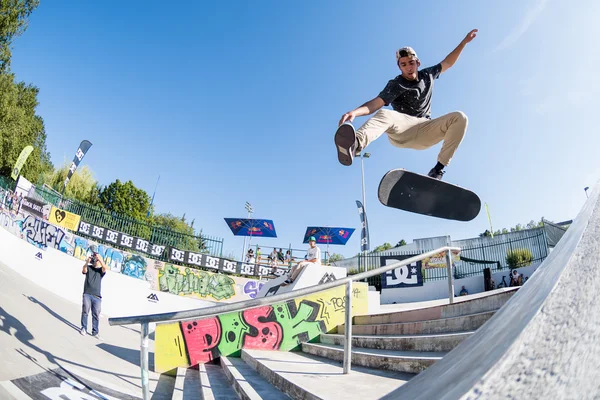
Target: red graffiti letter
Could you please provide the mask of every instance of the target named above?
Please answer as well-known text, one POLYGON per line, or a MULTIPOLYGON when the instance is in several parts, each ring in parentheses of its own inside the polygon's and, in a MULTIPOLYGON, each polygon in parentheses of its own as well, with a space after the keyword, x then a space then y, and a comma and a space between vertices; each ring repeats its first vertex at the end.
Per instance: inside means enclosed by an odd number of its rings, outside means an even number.
POLYGON ((185 321, 181 322, 181 328, 183 332, 190 363, 191 366, 201 363, 205 363, 210 361, 219 354, 213 354, 221 338, 221 327, 218 318, 214 317, 206 319, 191 321, 185 321))
POLYGON ((258 332, 257 336, 246 335, 244 341, 243 348, 251 349, 274 350, 278 350, 283 338, 282 329, 278 322, 272 321, 263 322, 258 319, 265 321, 272 311, 272 306, 265 306, 244 311, 243 316, 247 324, 255 328, 258 332))

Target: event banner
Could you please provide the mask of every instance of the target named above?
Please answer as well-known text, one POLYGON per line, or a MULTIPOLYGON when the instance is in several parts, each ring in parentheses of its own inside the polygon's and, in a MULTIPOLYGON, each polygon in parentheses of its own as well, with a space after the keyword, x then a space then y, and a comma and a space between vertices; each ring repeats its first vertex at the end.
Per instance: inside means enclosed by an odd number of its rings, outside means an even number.
MULTIPOLYGON (((381 277, 381 289, 399 288, 423 286, 422 265, 421 261, 418 261, 411 264, 393 269, 382 274, 381 277)), ((405 259, 413 257, 415 255, 392 255, 388 256, 380 256, 380 264, 382 267, 396 263, 405 259)))
POLYGON ((153 256, 160 257, 165 250, 166 246, 151 244, 149 241, 102 227, 90 224, 86 222, 82 221, 79 226, 78 232, 99 240, 101 240, 112 244, 153 256))
POLYGON ((369 237, 368 224, 365 210, 363 205, 360 201, 356 200, 357 207, 361 222, 361 252, 369 251, 369 237))
POLYGON ((26 212, 36 216, 40 218, 40 219, 44 219, 44 208, 46 203, 37 200, 29 197, 23 197, 21 204, 21 209, 26 212))
POLYGON ((24 147, 17 160, 11 174, 11 178, 16 181, 20 174, 20 172, 26 161, 29 156, 33 150, 33 146, 29 145, 29 146, 24 147))
MULTIPOLYGON (((249 276, 257 276, 276 275, 280 276, 288 269, 279 267, 274 274, 271 266, 259 265, 227 260, 222 258, 195 252, 182 250, 172 247, 168 247, 168 258, 169 262, 196 266, 210 269, 221 272, 232 273, 249 276)), ((146 240, 81 221, 79 225, 78 232, 98 240, 107 242, 111 244, 133 250, 152 256, 161 257, 167 246, 153 244, 146 240)))
MULTIPOLYGON (((446 261, 446 251, 444 251, 433 255, 422 260, 422 264, 424 269, 442 268, 447 268, 446 261)), ((455 263, 460 261, 460 252, 453 250, 452 253, 452 262, 455 263)))
MULTIPOLYGON (((250 276, 261 276, 272 275, 272 268, 264 265, 258 265, 229 260, 204 254, 181 250, 171 247, 169 250, 168 258, 170 262, 188 264, 216 270, 216 271, 233 273, 250 276)), ((277 268, 275 275, 282 275, 285 270, 281 268, 277 268)))
POLYGON ((80 144, 78 149, 74 157, 66 178, 64 182, 63 193, 71 177, 77 168, 84 156, 92 145, 92 143, 87 140, 83 140, 80 144))
POLYGON ((80 216, 76 214, 60 209, 52 205, 50 212, 48 216, 48 221, 53 224, 58 225, 65 228, 75 232, 78 231, 80 220, 80 216))

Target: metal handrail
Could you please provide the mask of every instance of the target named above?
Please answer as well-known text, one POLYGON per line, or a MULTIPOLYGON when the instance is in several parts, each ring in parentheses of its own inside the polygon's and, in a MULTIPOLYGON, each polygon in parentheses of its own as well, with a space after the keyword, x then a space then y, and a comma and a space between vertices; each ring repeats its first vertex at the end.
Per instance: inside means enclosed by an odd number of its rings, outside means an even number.
POLYGON ((398 262, 327 283, 320 284, 281 294, 206 308, 191 310, 125 317, 117 317, 109 318, 109 325, 114 326, 141 324, 141 372, 143 395, 145 400, 150 398, 148 380, 148 347, 149 323, 171 322, 208 317, 227 313, 243 311, 249 309, 281 302, 319 292, 346 284, 345 305, 345 328, 343 372, 346 374, 350 371, 351 361, 352 321, 352 282, 369 278, 418 261, 442 252, 446 252, 446 262, 448 274, 449 304, 453 303, 454 294, 451 251, 461 251, 459 247, 444 246, 440 248, 411 257, 398 262))

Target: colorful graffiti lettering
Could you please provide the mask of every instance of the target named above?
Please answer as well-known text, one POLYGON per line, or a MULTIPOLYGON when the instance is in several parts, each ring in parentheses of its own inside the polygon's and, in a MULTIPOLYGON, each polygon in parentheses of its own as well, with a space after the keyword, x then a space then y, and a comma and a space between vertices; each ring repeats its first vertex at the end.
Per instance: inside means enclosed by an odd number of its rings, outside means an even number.
POLYGON ((7 230, 11 233, 17 236, 21 236, 22 225, 22 221, 16 218, 15 216, 5 212, 0 212, 0 227, 1 227, 7 230))
POLYGON ((49 247, 59 249, 60 244, 65 234, 63 230, 42 220, 36 218, 32 216, 28 216, 23 220, 22 230, 26 237, 28 242, 38 247, 42 248, 49 247))
POLYGON ((40 248, 52 247, 83 261, 91 254, 89 248, 92 244, 96 244, 98 254, 112 272, 119 273, 138 279, 146 280, 151 283, 153 289, 184 296, 188 296, 211 300, 232 302, 255 298, 264 283, 251 279, 235 277, 230 277, 225 274, 200 271, 176 266, 117 249, 71 233, 64 229, 55 226, 32 215, 12 213, 1 210, 0 215, 0 227, 40 248))
POLYGON ((254 281, 248 281, 244 286, 243 290, 245 294, 247 294, 250 298, 254 299, 257 295, 262 287, 264 286, 264 282, 254 281))
MULTIPOLYGON (((313 295, 285 302, 199 320, 181 322, 157 325, 155 358, 157 372, 164 372, 180 366, 193 366, 199 363, 205 363, 215 359, 222 355, 230 355, 239 356, 241 349, 254 349, 287 351, 296 350, 303 343, 315 339, 322 333, 330 332, 344 322, 345 310, 339 300, 344 298, 345 288, 339 287, 313 295)), ((357 284, 352 309, 354 315, 364 315, 367 311, 367 284, 357 284)))
POLYGON ((171 264, 165 264, 164 268, 159 272, 159 290, 174 294, 195 295, 204 298, 210 296, 217 300, 229 299, 235 295, 235 290, 234 286, 235 282, 232 278, 222 274, 217 274, 185 268, 183 274, 179 267, 171 264))
POLYGON ((112 271, 121 272, 123 267, 123 264, 125 260, 124 254, 120 251, 103 245, 100 245, 98 248, 99 253, 103 259, 108 268, 112 271))
POLYGON ((133 277, 140 279, 145 279, 146 271, 146 261, 143 257, 136 255, 129 255, 125 261, 122 266, 121 273, 128 276, 133 277))

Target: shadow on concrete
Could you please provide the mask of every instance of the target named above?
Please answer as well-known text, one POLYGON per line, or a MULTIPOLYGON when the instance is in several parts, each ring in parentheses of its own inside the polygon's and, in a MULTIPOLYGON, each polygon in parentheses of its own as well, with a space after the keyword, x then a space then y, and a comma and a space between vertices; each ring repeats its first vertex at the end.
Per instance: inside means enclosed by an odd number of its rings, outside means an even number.
MULTIPOLYGON (((134 332, 135 332, 139 335, 141 335, 141 331, 140 329, 136 329, 129 326, 126 326, 122 325, 118 327, 124 329, 134 332)), ((155 331, 151 331, 149 334, 149 339, 153 341, 155 340, 155 331)), ((140 325, 136 325, 134 326, 138 326, 140 325)))
POLYGON ((55 312, 50 308, 43 303, 38 300, 34 297, 23 294, 26 298, 32 302, 32 303, 37 304, 45 310, 51 315, 58 320, 62 322, 73 329, 77 331, 80 331, 80 327, 67 320, 63 317, 55 312))
MULTIPOLYGON (((70 360, 55 356, 49 352, 44 350, 32 343, 34 337, 24 324, 7 312, 4 308, 0 307, 0 331, 4 332, 9 335, 13 336, 25 346, 43 355, 50 363, 55 365, 79 383, 79 378, 71 374, 61 363, 78 367, 84 370, 108 374, 113 376, 121 380, 127 385, 141 389, 141 385, 132 382, 139 382, 140 378, 138 375, 134 376, 114 373, 78 363, 70 360)), ((36 358, 32 356, 22 349, 16 349, 17 352, 30 361, 41 367, 36 358)), ((139 351, 138 353, 138 361, 139 359, 139 351)), ((46 367, 44 369, 49 371, 46 367)))
MULTIPOLYGON (((105 343, 97 344, 97 347, 103 350, 112 355, 139 367, 140 365, 140 350, 137 349, 135 350, 114 345, 105 343)), ((148 358, 149 370, 152 371, 154 370, 154 352, 149 352, 148 358)))

